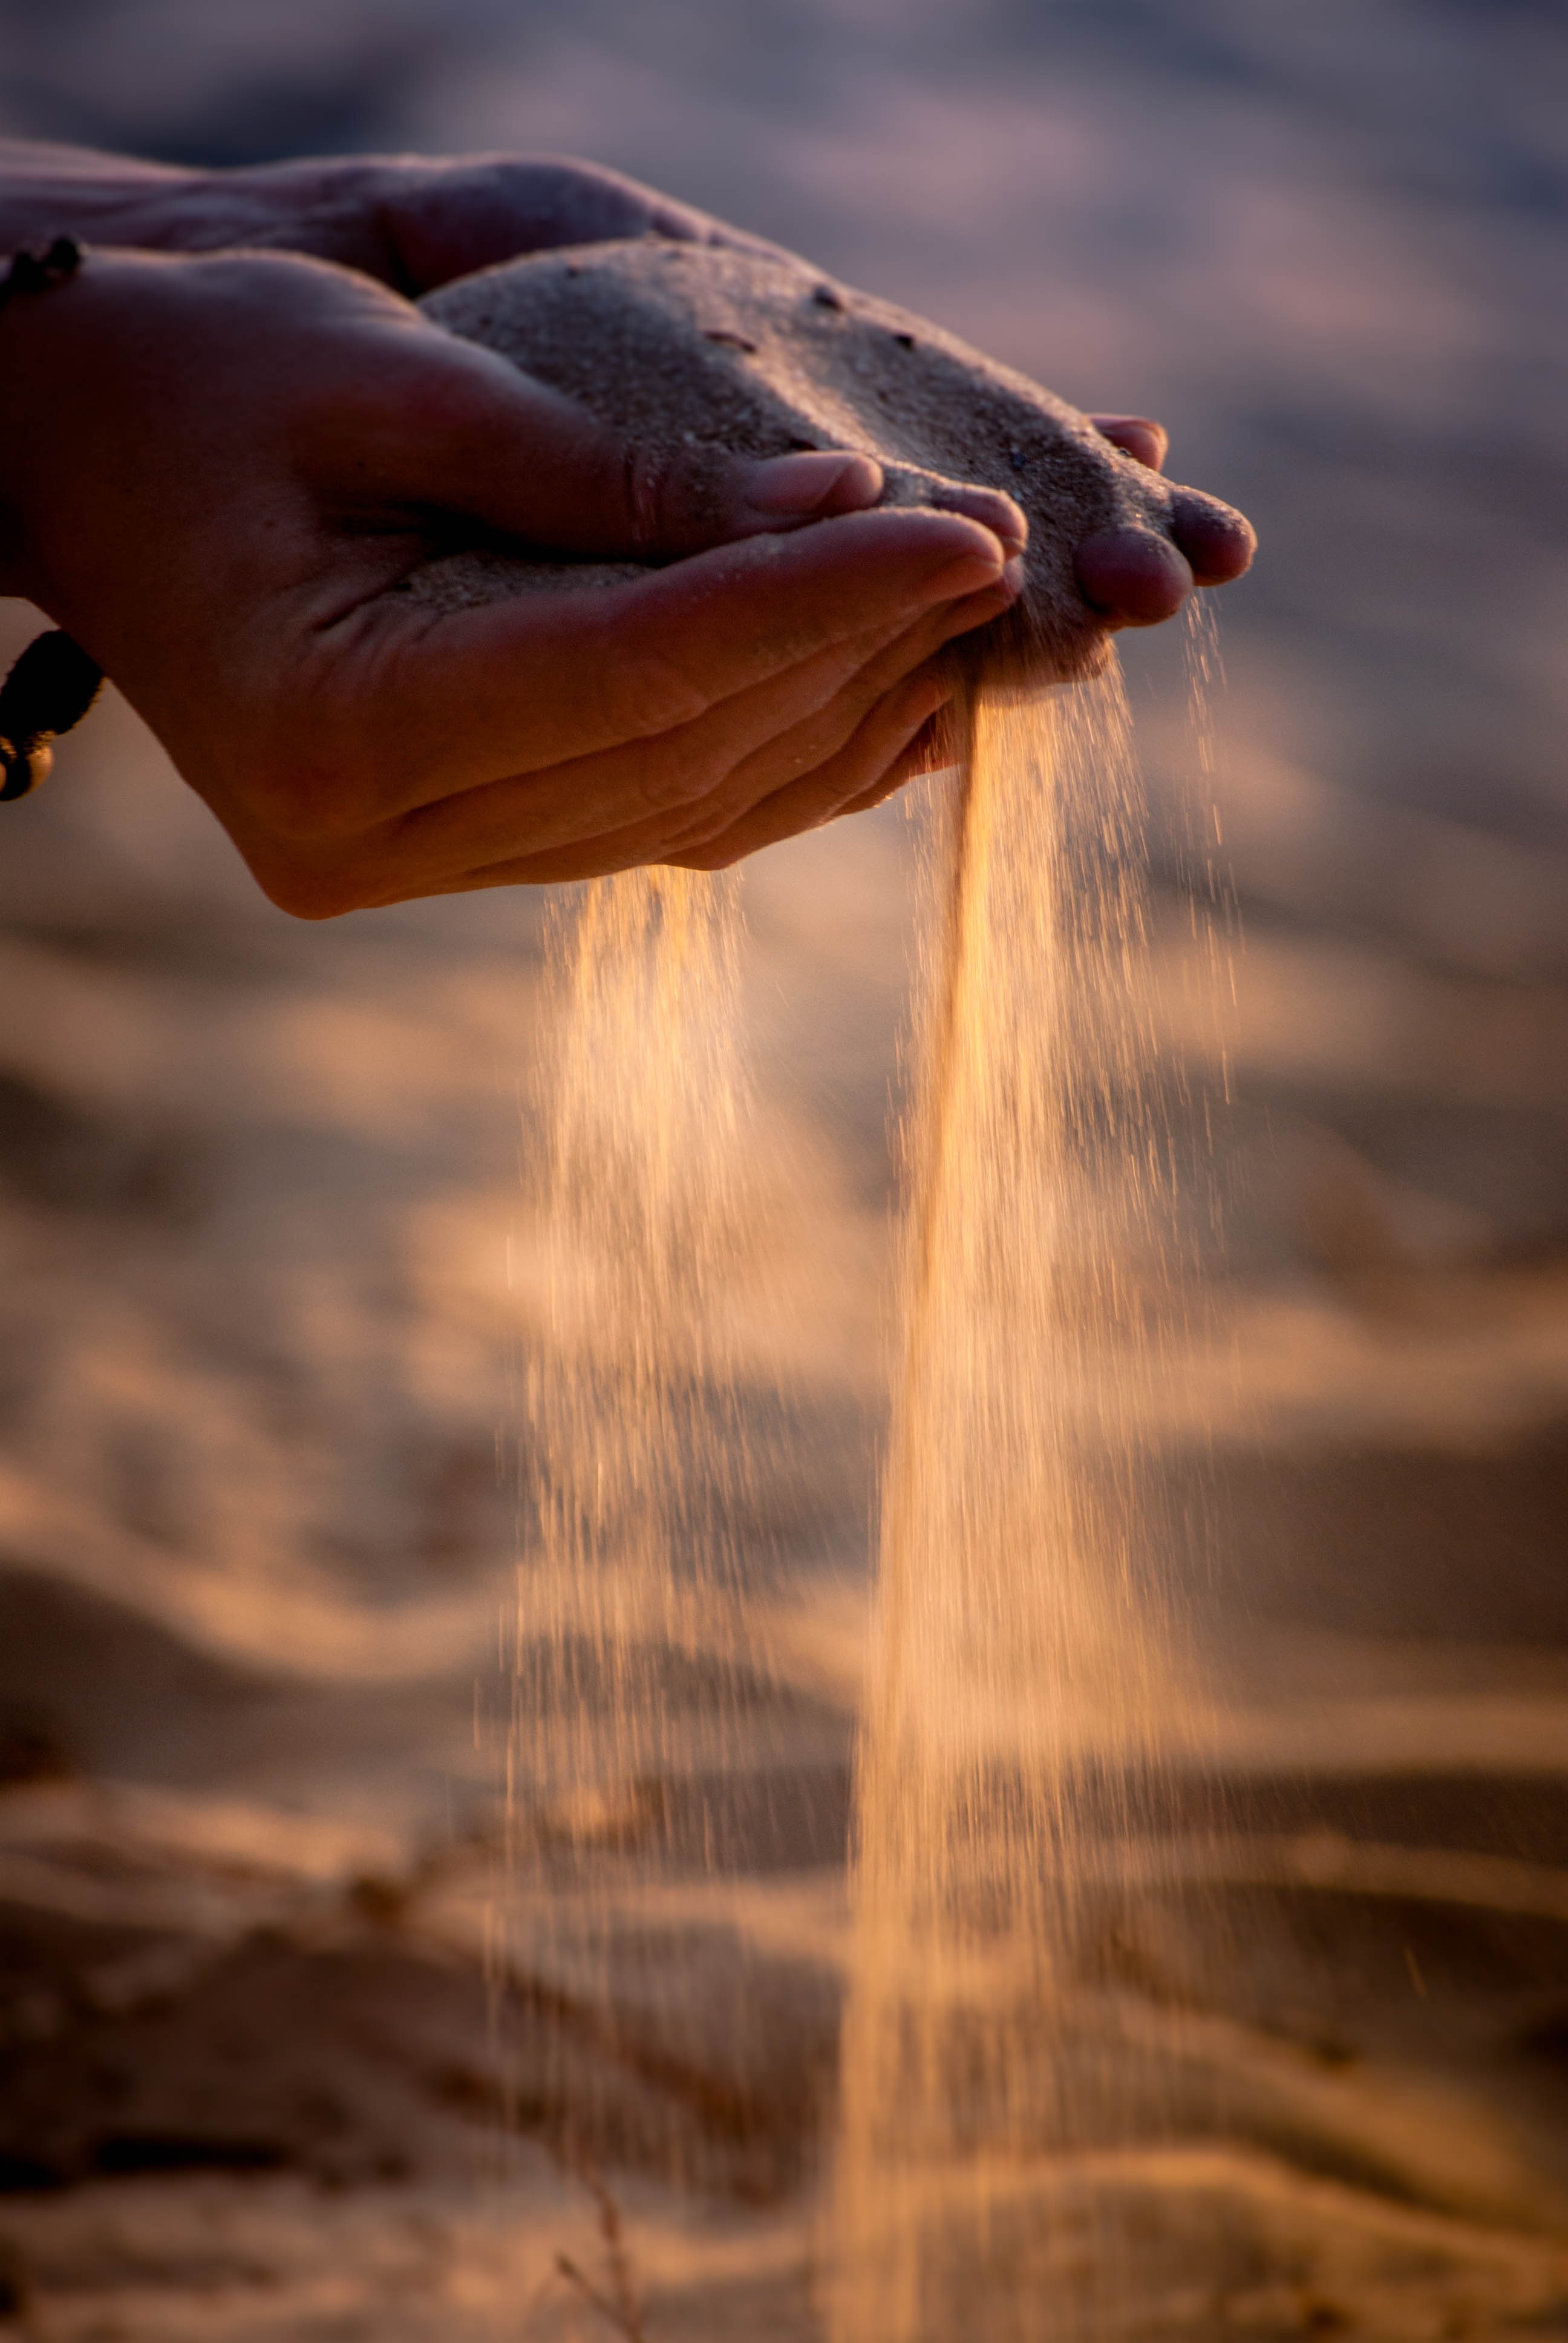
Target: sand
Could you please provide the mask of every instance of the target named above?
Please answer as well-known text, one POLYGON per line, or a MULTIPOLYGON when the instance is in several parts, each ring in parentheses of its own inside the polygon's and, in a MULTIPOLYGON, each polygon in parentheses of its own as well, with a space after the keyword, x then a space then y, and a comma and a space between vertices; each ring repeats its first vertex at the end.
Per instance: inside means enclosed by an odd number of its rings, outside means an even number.
MULTIPOLYGON (((493 2111, 575 2049, 657 2337, 815 2338, 820 2268, 811 2187, 844 1966, 845 1755, 863 1638, 865 1501, 883 1371, 873 1336, 886 1260, 886 1101, 907 943, 902 819, 894 812, 763 856, 749 870, 749 974, 775 1185, 767 1239, 791 1269, 791 1373, 809 1483, 769 1478, 759 1507, 798 1567, 756 1590, 774 1631, 779 1696, 759 1704, 755 1761, 722 1783, 684 1759, 662 1809, 693 1875, 653 1896, 623 1835, 602 1856, 624 1914, 615 2026, 595 2032, 571 1974, 518 1946, 499 2040, 487 2026, 484 1923, 495 1880, 494 1737, 472 1743, 475 1682, 495 1695, 495 1621, 510 1576, 512 1498, 491 1463, 508 1358, 541 1356, 538 1232, 518 1222, 516 1067, 547 1011, 518 898, 405 908, 324 931, 291 926, 257 898, 203 814, 114 699, 64 746, 60 787, 15 809, 0 1009, 0 1239, 8 1260, 0 1643, 6 2154, 25 2164, 0 2207, 0 2333, 30 2343, 502 2343, 606 2334, 555 2266, 563 2250, 604 2283, 592 2196, 553 2157, 548 2107, 493 2187, 493 2111), (766 2057, 740 2066, 726 2012, 760 1986, 771 2015, 766 2057), (695 2188, 650 2177, 675 2137, 695 2188), (734 1879, 699 1877, 715 1843, 734 1879)), ((1251 913, 1237 1048, 1246 1111, 1227 1133, 1234 1321, 1247 1405, 1194 1359, 1167 1468, 1224 1521, 1208 1584, 1239 1640, 1228 1836, 1197 1816, 1156 1942, 1109 1896, 1106 1991, 1130 2025, 1178 2001, 1193 2006, 1191 2088, 1225 2110, 1202 2170, 1126 2157, 1115 2178, 1147 2226, 1141 2335, 1197 2343, 1336 2331, 1377 2342, 1560 2331, 1567 2296, 1567 1716, 1568 1292, 1561 1245, 1562 976, 1441 959, 1478 892, 1478 834, 1410 813, 1372 817, 1254 753, 1225 814, 1251 913), (1535 1139, 1496 1169, 1499 1112, 1535 1139), (1190 1921, 1191 1953, 1161 1973, 1149 1956, 1190 1921), (1214 1994, 1214 1932, 1244 1952, 1214 1994)), ((464 558, 426 582, 453 595, 580 574, 464 558)), ((1484 871, 1517 936, 1546 866, 1523 850, 1484 871)), ((1034 2204, 1073 2175, 1020 2183, 1020 2265, 1038 2269, 1034 2204)))
MULTIPOLYGON (((814 834, 749 866, 748 973, 772 1189, 764 1239, 789 1270, 796 1467, 764 1477, 760 1524, 798 1563, 754 1589, 778 1672, 749 1763, 720 1783, 695 1750, 665 1785, 665 1839, 690 1851, 686 1878, 650 1890, 627 1833, 602 1857, 622 1912, 614 2026, 591 2026, 571 1969, 518 1941, 499 2040, 489 2035, 481 1951, 495 1870, 495 1733, 473 1747, 474 1685, 497 1701, 496 1622, 510 1584, 513 1499, 492 1468, 506 1361, 542 1357, 540 1235, 518 1213, 516 1066, 548 1012, 519 898, 473 899, 310 930, 206 872, 207 819, 113 702, 67 743, 69 788, 23 813, 0 1034, 5 1356, 27 1363, 1 1456, 0 1724, 63 1776, 0 1789, 5 2042, 0 2152, 35 2167, 0 2202, 0 2271, 32 2310, 0 2329, 23 2343, 593 2343, 554 2255, 604 2278, 588 2193, 554 2161, 538 2083, 573 2046, 576 2105, 597 2107, 654 2339, 811 2343, 821 2273, 810 2173, 831 2078, 845 1946, 846 1754, 864 1624, 865 1492, 885 1370, 873 1339, 887 1250, 885 1103, 909 932, 901 814, 814 834), (508 2083, 533 2106, 509 2183, 494 2184, 493 2113, 508 2083), (198 871, 189 903, 133 893, 112 841, 145 847, 150 872, 198 871), (764 1999, 769 2024, 738 2046, 728 2018, 740 1992, 764 1999), (651 2177, 674 2137, 693 2187, 651 2177)), ((1560 1554, 1568 1498, 1568 1284, 1551 1260, 1437 1253, 1392 1192, 1388 1240, 1400 1307, 1304 1263, 1311 1133, 1301 1092, 1267 1151, 1251 1120, 1251 1202, 1233 1231, 1249 1412, 1209 1440, 1219 1405, 1194 1362, 1192 1413, 1171 1430, 1172 1503, 1219 1487, 1216 1604, 1255 1637, 1256 1702, 1235 1718, 1229 1834, 1215 1838, 1201 1799, 1161 1924, 1109 1885, 1105 1994, 1130 2028, 1178 2000, 1194 2007, 1186 2088, 1224 2105, 1223 2135, 1181 2175, 1130 2157, 1117 2178, 1150 2235, 1142 2337, 1189 2343, 1339 2332, 1368 2343, 1550 2332, 1568 2279, 1550 2187, 1566 2187, 1568 1603, 1560 1554), (1214 1931, 1245 1949, 1214 1994, 1214 1931)), ((1449 988, 1401 961, 1415 1008, 1369 1036, 1303 976, 1255 1000, 1242 1061, 1250 1092, 1285 1080, 1309 1031, 1331 1100, 1422 1075, 1428 1163, 1464 1142, 1478 1094, 1441 1041, 1456 1021, 1449 988)), ((1562 1060, 1546 1025, 1510 1079, 1553 1096, 1562 1060)))
MULTIPOLYGON (((460 280, 426 299, 425 312, 444 327, 499 352, 659 456, 671 457, 697 442, 758 457, 837 447, 870 454, 885 467, 889 505, 928 505, 944 482, 1002 487, 1022 506, 1031 524, 1025 592, 1018 607, 987 630, 983 654, 989 673, 1017 667, 1045 679, 1093 672, 1104 655, 1105 633, 1073 578, 1074 548, 1097 530, 1131 527, 1168 536, 1174 489, 1107 441, 1069 404, 923 319, 841 285, 790 257, 648 239, 541 254, 460 280)), ((546 585, 607 583, 636 573, 636 565, 531 563, 493 554, 461 553, 427 568, 414 589, 439 608, 462 607, 546 585)))

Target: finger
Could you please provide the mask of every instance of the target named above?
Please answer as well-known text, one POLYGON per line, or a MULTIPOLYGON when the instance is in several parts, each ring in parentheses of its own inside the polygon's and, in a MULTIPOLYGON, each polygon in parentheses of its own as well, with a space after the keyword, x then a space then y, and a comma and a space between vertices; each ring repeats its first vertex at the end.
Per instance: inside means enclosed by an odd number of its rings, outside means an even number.
POLYGON ((1101 435, 1150 469, 1158 473, 1162 468, 1169 445, 1169 437, 1162 424, 1147 417, 1094 414, 1088 418, 1101 435))
POLYGON ((656 452, 600 422, 585 408, 491 352, 432 326, 388 342, 379 388, 383 448, 379 464, 363 443, 355 452, 381 485, 445 515, 462 514, 488 530, 545 549, 641 559, 673 559, 745 535, 796 528, 813 519, 870 508, 883 493, 883 472, 873 458, 850 449, 808 450, 760 460, 696 444, 656 452))
POLYGON ((430 804, 503 774, 526 774, 679 729, 735 696, 806 664, 824 650, 912 624, 923 612, 992 588, 1008 602, 1022 586, 994 536, 961 516, 890 509, 838 518, 791 538, 761 537, 705 554, 644 579, 586 593, 524 594, 474 608, 436 616, 393 594, 378 598, 339 623, 353 656, 331 639, 322 689, 304 695, 294 734, 279 747, 278 826, 301 838, 350 837, 374 821, 430 804))
POLYGON ((1231 582, 1249 569, 1256 547, 1256 534, 1244 516, 1220 500, 1198 491, 1185 488, 1173 491, 1171 527, 1176 544, 1188 563, 1198 586, 1211 586, 1231 582))
MULTIPOLYGON (((888 693, 920 673, 940 687, 931 705, 947 704, 956 689, 955 672, 937 657, 953 638, 997 614, 997 597, 977 597, 952 614, 940 613, 902 636, 871 660, 822 710, 739 766, 722 784, 692 807, 689 818, 663 818, 582 843, 591 854, 614 858, 615 866, 683 858, 684 850, 704 847, 748 818, 753 807, 779 791, 803 783, 846 749, 862 723, 888 693)), ((943 723, 929 759, 910 772, 955 761, 961 752, 957 732, 943 723)))
POLYGON ((686 809, 672 808, 625 834, 638 861, 667 860, 674 850, 701 846, 739 823, 763 799, 822 768, 846 748, 863 721, 884 697, 923 667, 933 675, 941 671, 930 664, 949 642, 1000 613, 1000 595, 977 595, 954 610, 939 612, 879 649, 840 689, 789 729, 771 730, 753 751, 686 809))
POLYGON ((973 485, 943 481, 930 484, 927 500, 936 509, 956 511, 978 521, 994 534, 1011 555, 1023 552, 1029 542, 1029 521, 1021 508, 1004 491, 973 485))
POLYGON ((960 630, 982 622, 1003 606, 1000 593, 975 596, 958 610, 931 612, 924 624, 892 635, 862 636, 826 652, 669 735, 650 742, 632 742, 541 774, 512 777, 407 816, 392 843, 392 869, 427 868, 444 872, 477 866, 513 853, 521 840, 536 852, 623 834, 628 860, 643 861, 668 844, 703 839, 740 818, 759 799, 836 753, 877 698, 960 630))
MULTIPOLYGON (((931 614, 893 643, 866 641, 823 658, 813 679, 791 675, 751 695, 760 705, 745 711, 752 730, 766 745, 749 758, 730 745, 719 765, 729 765, 716 789, 691 809, 674 805, 655 819, 596 818, 594 786, 604 781, 603 767, 625 767, 620 754, 586 761, 587 769, 559 769, 471 791, 326 852, 283 846, 234 823, 236 840, 267 893, 296 915, 315 918, 466 887, 473 870, 501 861, 520 879, 542 879, 625 867, 659 858, 673 841, 705 842, 782 783, 800 777, 846 743, 889 678, 899 680, 959 631, 997 614, 1010 597, 996 591, 931 614), (798 715, 808 679, 821 704, 815 721, 784 726, 779 710, 798 715)), ((689 769, 696 752, 690 740, 672 744, 672 750, 689 769)))
POLYGON ((677 850, 668 859, 678 866, 710 870, 725 868, 759 849, 833 820, 858 799, 892 794, 908 749, 952 696, 952 682, 927 671, 910 679, 885 696, 864 719, 846 745, 807 778, 771 793, 729 828, 701 846, 677 850))
POLYGON ((832 818, 838 820, 873 810, 912 781, 947 769, 952 760, 930 745, 940 735, 940 711, 938 720, 929 720, 900 757, 871 787, 839 808, 832 818))
MULTIPOLYGON (((709 792, 686 810, 641 826, 635 838, 642 860, 668 859, 671 850, 700 846, 731 828, 766 798, 830 764, 848 745, 873 709, 890 693, 922 669, 936 676, 935 657, 958 629, 989 614, 977 607, 956 620, 943 613, 901 634, 874 655, 822 706, 788 730, 769 738, 709 792)), ((950 677, 941 695, 944 699, 953 687, 950 677)))
POLYGON ((558 882, 638 866, 651 860, 694 869, 719 870, 768 844, 833 819, 846 798, 879 783, 950 693, 951 684, 928 672, 904 680, 865 714, 836 754, 815 771, 779 789, 700 843, 670 843, 650 854, 647 839, 627 833, 579 841, 549 852, 513 858, 471 871, 459 884, 468 887, 558 882))
POLYGON ((953 769, 962 762, 964 749, 957 729, 951 720, 956 702, 950 699, 942 710, 923 727, 900 760, 900 779, 953 769))
MULTIPOLYGON (((267 893, 298 916, 320 918, 460 886, 467 870, 501 860, 617 837, 626 840, 625 854, 604 860, 605 869, 648 860, 649 851, 700 818, 693 814, 763 743, 772 741, 825 706, 885 644, 884 635, 839 644, 656 741, 631 742, 535 773, 515 775, 452 794, 347 839, 302 842, 256 831, 241 811, 229 820, 233 835, 267 893)), ((733 787, 723 803, 729 819, 777 782, 776 772, 746 791, 733 787)))
POLYGON ((1098 532, 1080 543, 1074 556, 1076 578, 1086 600, 1105 620, 1111 629, 1154 625, 1174 616, 1193 584, 1193 573, 1176 546, 1154 530, 1130 526, 1098 532))
POLYGON ((835 820, 871 810, 911 780, 955 768, 963 762, 964 747, 956 720, 959 701, 956 694, 923 725, 891 767, 870 788, 839 809, 835 820))
MULTIPOLYGON (((726 459, 726 468, 713 471, 714 458, 707 453, 695 459, 697 494, 690 498, 692 512, 718 488, 723 496, 718 523, 725 541, 738 537, 799 527, 808 522, 876 506, 885 488, 883 468, 872 457, 854 451, 825 450, 795 453, 764 460, 726 459)), ((676 505, 689 492, 677 476, 674 482, 676 505)), ((677 514, 668 524, 672 534, 682 525, 677 514)), ((992 531, 1012 550, 1011 543, 998 528, 992 531)), ((970 515, 990 526, 984 511, 970 515)), ((709 536, 703 542, 719 541, 709 536)))

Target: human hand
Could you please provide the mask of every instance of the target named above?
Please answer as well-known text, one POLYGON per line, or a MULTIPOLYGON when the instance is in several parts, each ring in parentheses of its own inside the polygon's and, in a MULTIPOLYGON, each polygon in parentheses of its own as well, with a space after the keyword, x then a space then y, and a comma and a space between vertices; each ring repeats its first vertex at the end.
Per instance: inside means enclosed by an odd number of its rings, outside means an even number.
MULTIPOLYGON (((521 254, 568 244, 649 236, 771 252, 778 248, 621 175, 571 157, 327 157, 228 170, 188 170, 34 143, 0 140, 0 250, 65 229, 93 243, 196 252, 247 246, 286 250, 337 261, 413 296, 521 254)), ((1196 491, 1180 491, 1164 547, 1146 532, 1121 533, 1081 548, 1078 568, 1082 592, 1109 631, 1162 622, 1176 612, 1191 588, 1225 584, 1248 568, 1256 541, 1242 517, 1196 491)), ((1146 417, 1094 417, 1107 437, 1157 472, 1164 460, 1166 432, 1146 417)))
MULTIPOLYGON (((1089 540, 1078 548, 1074 567, 1086 600, 1105 617, 1108 630, 1160 623, 1176 614, 1191 586, 1211 587, 1230 583, 1246 572, 1255 552, 1256 536, 1245 517, 1215 498, 1192 490, 1181 490, 1172 511, 1171 547, 1181 558, 1173 561, 1161 543, 1141 533, 1114 532, 1089 540)), ((1101 436, 1154 473, 1161 472, 1170 442, 1164 426, 1149 417, 1093 414, 1089 418, 1101 436)))
MULTIPOLYGON (((206 176, 186 196, 180 232, 187 243, 267 244, 337 259, 415 296, 515 256, 546 248, 648 236, 771 253, 779 248, 626 176, 576 158, 489 156, 448 159, 401 158, 312 161, 206 176)), ((1145 533, 1117 532, 1082 546, 1077 562, 1080 585, 1109 632, 1160 623, 1176 614, 1190 589, 1231 583, 1249 568, 1257 543, 1250 523, 1218 499, 1191 490, 1180 492, 1166 544, 1145 533)), ((1144 417, 1091 416, 1105 437, 1155 472, 1161 471, 1169 442, 1163 425, 1144 417)))
POLYGON ((218 816, 272 899, 307 918, 437 892, 678 860, 711 867, 889 789, 948 689, 930 660, 944 642, 1000 613, 1016 595, 1023 522, 1009 498, 985 490, 954 491, 964 510, 871 510, 882 481, 869 458, 820 452, 758 464, 704 454, 655 476, 621 440, 494 356, 447 335, 392 293, 343 269, 276 253, 182 258, 95 253, 68 287, 11 304, 0 330, 0 588, 38 601, 116 679, 218 816), (440 616, 399 589, 432 555, 483 534, 561 551, 678 559, 645 578, 588 594, 563 589, 440 616))
POLYGON ((563 246, 648 236, 770 251, 778 248, 612 170, 578 159, 495 155, 460 157, 330 157, 217 170, 182 168, 25 141, 0 139, 0 252, 65 231, 94 246, 199 253, 242 248, 282 249, 338 262, 415 297, 463 275, 527 253, 563 246))

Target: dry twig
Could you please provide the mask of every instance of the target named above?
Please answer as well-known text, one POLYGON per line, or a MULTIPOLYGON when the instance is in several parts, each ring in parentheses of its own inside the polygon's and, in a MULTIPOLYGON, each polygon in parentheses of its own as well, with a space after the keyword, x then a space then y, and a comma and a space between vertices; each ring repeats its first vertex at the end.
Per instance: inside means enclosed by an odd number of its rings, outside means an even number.
POLYGON ((638 2297, 618 2204, 599 2176, 588 2166, 576 2166, 577 2174, 598 2203, 610 2288, 608 2294, 594 2284, 569 2257, 558 2253, 555 2263, 558 2271, 628 2343, 649 2343, 645 2310, 638 2297))

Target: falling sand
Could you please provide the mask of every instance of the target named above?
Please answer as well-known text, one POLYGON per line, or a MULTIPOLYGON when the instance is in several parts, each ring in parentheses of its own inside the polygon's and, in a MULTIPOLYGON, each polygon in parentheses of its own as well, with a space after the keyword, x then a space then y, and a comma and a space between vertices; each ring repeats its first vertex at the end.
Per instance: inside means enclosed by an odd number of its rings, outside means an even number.
POLYGON ((1112 2331, 1121 2257, 1082 2183, 1082 2154, 1157 2137, 1158 2061, 1119 2041, 1096 1993, 1094 1936, 1137 1825, 1137 1787, 1182 1738, 1178 1633, 1140 1488, 1140 1454, 1169 1302, 1165 1166, 1149 1093, 1153 1060, 1139 885, 1141 829, 1124 706, 1113 678, 1059 697, 981 689, 968 769, 932 860, 931 938, 907 1242, 906 1351, 884 1481, 878 1648, 860 1751, 853 1977, 844 2044, 831 2326, 836 2343, 1079 2338, 1112 2331), (1051 2179, 1072 2158, 1078 2200, 1051 2206, 1051 2179))
MULTIPOLYGON (((659 1872, 667 1785, 703 1765, 719 1769, 735 1745, 733 1715, 756 1678, 732 1539, 749 1460, 727 1356, 723 1318, 748 1206, 743 1086, 737 1059, 738 896, 733 880, 659 869, 598 880, 558 907, 552 950, 559 1011, 543 1196, 548 1345, 524 1393, 532 1473, 511 1654, 514 1707, 507 1785, 514 1890, 508 1908, 530 1932, 506 1947, 513 1962, 593 2011, 613 2001, 601 1868, 607 1853, 634 1850, 645 1877, 659 1872)), ((603 2135, 598 2111, 562 2085, 587 2154, 603 2135)))
MULTIPOLYGON (((831 2250, 835 2343, 1091 2337, 1117 2330, 1116 2189, 1096 2189, 1083 2153, 1149 2147, 1164 2130, 1171 2044, 1120 2035, 1096 1937, 1131 1881, 1142 1785, 1183 1742, 1180 1635, 1140 1488, 1141 1447, 1171 1290, 1139 884, 1140 816, 1119 682, 1109 677, 1054 697, 1011 689, 980 693, 966 776, 939 801, 927 866, 929 946, 906 1244, 906 1353, 886 1469, 877 1656, 860 1747, 854 1923, 831 2250)), ((723 1365, 723 1302, 745 1209, 745 1128, 735 1050, 738 909, 732 883, 661 870, 597 882, 557 931, 564 1013, 548 1180, 553 1353, 529 1399, 542 1475, 517 1620, 516 1860, 548 1872, 549 1968, 591 1996, 601 1928, 589 1860, 577 1879, 571 1855, 658 1830, 638 1802, 691 1762, 682 1733, 696 1674, 722 1753, 725 1687, 746 1659, 745 1611, 727 1529, 746 1458, 723 1365)))
MULTIPOLYGON (((1181 1644, 1141 1485, 1142 1440, 1171 1308, 1167 1162, 1158 1114, 1141 883, 1142 833, 1120 679, 1070 579, 1072 541, 1094 525, 1167 526, 1167 492, 1053 398, 925 326, 773 257, 648 244, 544 256, 449 287, 430 310, 646 436, 675 425, 759 454, 806 444, 865 446, 888 465, 894 500, 922 501, 942 478, 1006 480, 1031 518, 1030 585, 1020 611, 988 641, 965 769, 931 837, 917 1107, 910 1137, 905 1354, 884 1484, 878 1644, 859 1755, 853 1938, 829 2258, 834 2343, 1000 2343, 1113 2333, 1124 2257, 1096 2164, 1163 2137, 1172 2052, 1121 2026, 1103 1974, 1104 1891, 1129 1886, 1146 1786, 1183 1738, 1181 1644)), ((675 1677, 745 1655, 745 1619, 723 1524, 745 1458, 716 1335, 745 1182, 734 1051, 736 915, 730 884, 663 870, 597 882, 558 939, 568 1011, 555 1095, 550 1201, 555 1359, 531 1399, 540 1489, 518 1611, 518 1855, 637 1830, 637 1790, 684 1759, 668 1740, 675 1677)), ((437 609, 562 580, 550 566, 470 553, 437 564, 418 588, 437 609)), ((586 1871, 576 1920, 580 1959, 592 1966, 592 1885, 586 1871)), ((569 572, 579 588, 628 574, 625 565, 569 572)))
POLYGON ((518 1690, 541 1796, 583 1800, 598 1772, 608 1785, 658 1778, 668 1766, 668 1663, 675 1654, 695 1666, 722 1635, 736 1588, 726 1537, 728 1484, 745 1469, 718 1342, 718 1324, 744 1192, 735 997, 739 914, 733 882, 662 869, 629 873, 589 886, 555 932, 564 1044, 553 1073, 546 1206, 553 1371, 535 1373, 527 1396, 538 1460, 538 1522, 518 1618, 518 1690), (558 1744, 539 1743, 539 1720, 558 1718, 558 1744))

